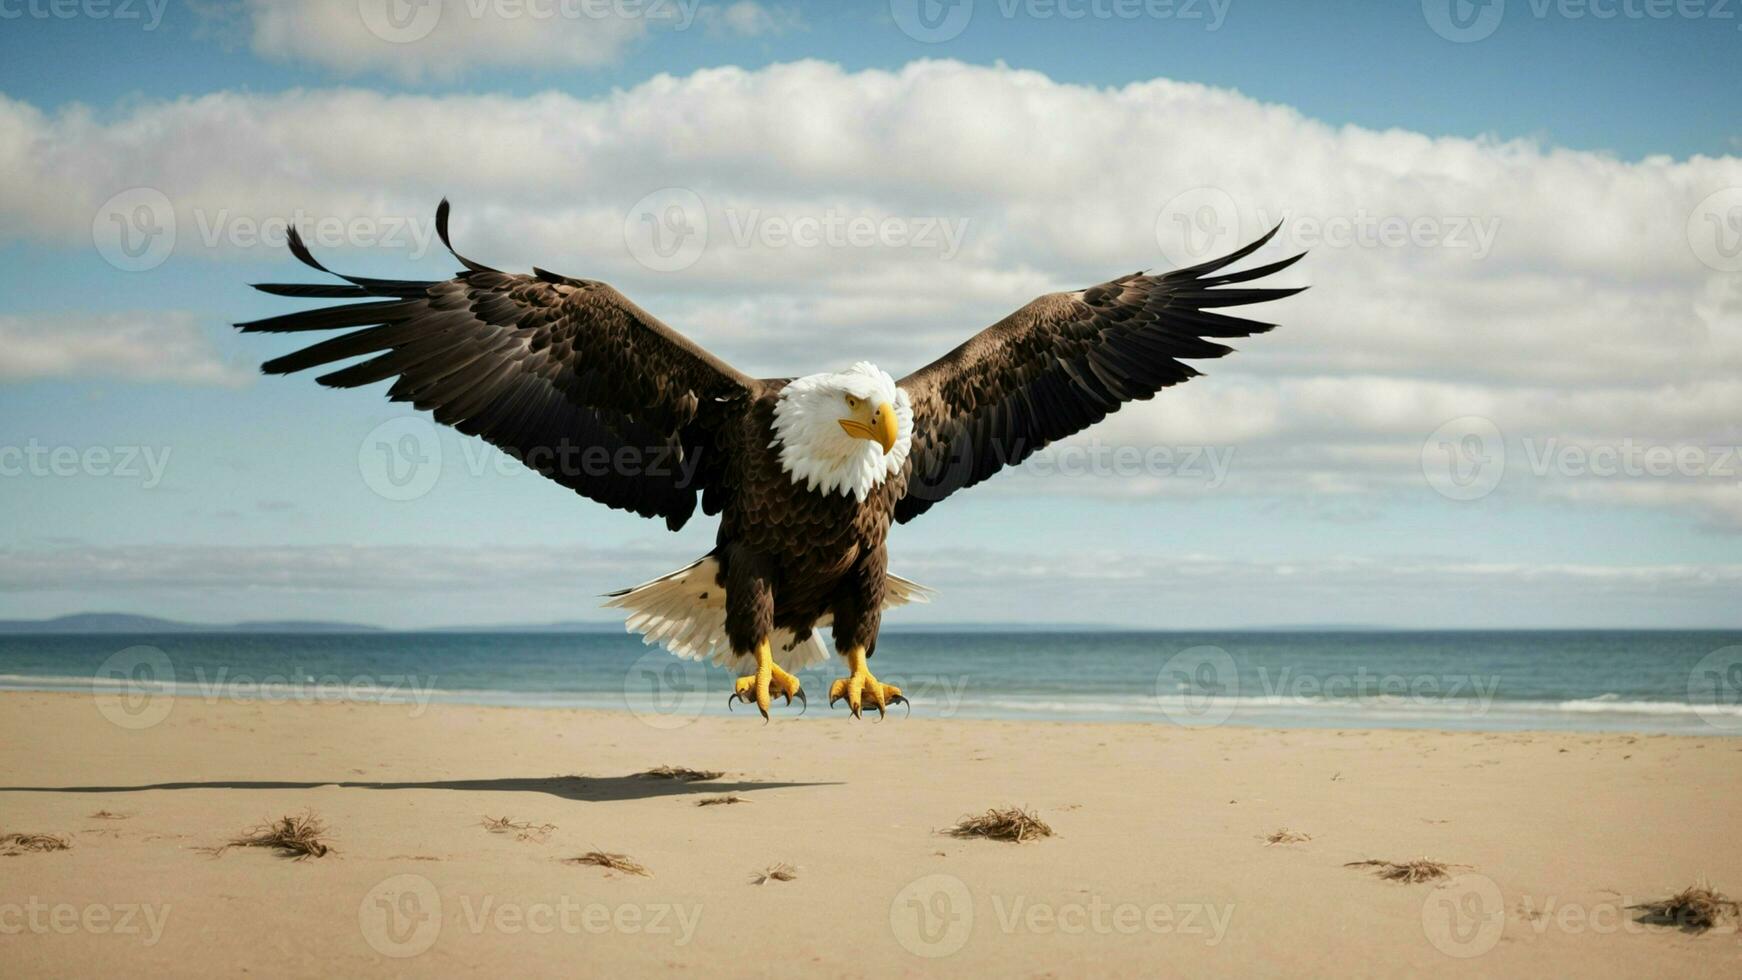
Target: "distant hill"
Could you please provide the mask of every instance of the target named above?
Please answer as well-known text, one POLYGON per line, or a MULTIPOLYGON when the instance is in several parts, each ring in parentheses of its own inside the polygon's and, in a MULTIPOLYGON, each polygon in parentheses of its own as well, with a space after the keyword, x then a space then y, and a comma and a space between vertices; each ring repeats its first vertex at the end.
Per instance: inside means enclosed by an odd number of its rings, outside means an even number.
POLYGON ((41 620, 0 620, 0 634, 41 633, 89 634, 98 633, 192 633, 215 632, 294 633, 325 632, 379 632, 379 627, 353 623, 318 621, 247 621, 223 624, 192 623, 143 615, 119 613, 81 613, 41 620))

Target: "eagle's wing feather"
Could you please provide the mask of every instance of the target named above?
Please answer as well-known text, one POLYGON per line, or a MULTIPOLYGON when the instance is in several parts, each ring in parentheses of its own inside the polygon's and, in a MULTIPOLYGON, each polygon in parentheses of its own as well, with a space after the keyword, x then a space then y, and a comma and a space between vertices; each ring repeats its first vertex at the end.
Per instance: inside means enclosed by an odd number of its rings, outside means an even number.
MULTIPOLYGON (((437 421, 485 439, 549 478, 594 500, 681 527, 694 511, 697 494, 706 491, 709 512, 722 504, 720 428, 747 404, 759 384, 639 308, 605 283, 571 279, 539 270, 529 277, 488 268, 454 254, 467 269, 448 281, 420 282, 340 276, 347 285, 261 284, 257 288, 276 295, 365 300, 236 324, 249 332, 347 331, 262 365, 266 373, 283 374, 368 356, 316 379, 331 387, 353 387, 393 378, 389 398, 432 412, 437 421)), ((292 230, 289 247, 302 262, 329 274, 292 230)), ((441 202, 436 227, 447 245, 448 203, 441 202)))
POLYGON ((1209 338, 1243 337, 1269 330, 1275 325, 1232 316, 1211 310, 1281 298, 1302 291, 1297 288, 1214 288, 1255 280, 1290 267, 1301 255, 1233 274, 1219 271, 1268 243, 1277 229, 1231 255, 1159 275, 1131 274, 1082 291, 1042 296, 900 382, 914 403, 913 461, 908 490, 896 507, 895 518, 904 524, 954 492, 983 481, 1005 466, 1014 466, 1044 446, 1098 422, 1126 402, 1150 398, 1160 390, 1200 373, 1178 359, 1219 358, 1233 349, 1209 338))

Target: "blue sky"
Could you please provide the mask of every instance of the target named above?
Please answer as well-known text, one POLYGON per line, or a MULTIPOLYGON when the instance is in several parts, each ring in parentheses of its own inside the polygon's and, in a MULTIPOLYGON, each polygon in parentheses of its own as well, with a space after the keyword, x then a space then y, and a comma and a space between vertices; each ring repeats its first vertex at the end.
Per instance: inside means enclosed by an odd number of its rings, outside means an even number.
MULTIPOLYGON (((1274 314, 1284 327, 1107 432, 1114 444, 1226 451, 1230 478, 1014 475, 954 498, 892 538, 893 566, 944 591, 912 621, 1111 621, 1138 626, 1232 627, 1314 622, 1430 626, 1740 626, 1742 486, 1723 451, 1742 443, 1742 401, 1725 370, 1742 362, 1742 276, 1699 250, 1700 209, 1742 184, 1737 65, 1742 16, 1714 3, 1699 16, 1632 16, 1645 6, 1505 4, 1491 35, 1461 44, 1437 34, 1424 4, 1199 3, 1154 15, 1061 17, 1050 5, 978 2, 959 36, 916 42, 890 4, 713 5, 684 31, 632 23, 582 63, 510 23, 500 37, 524 64, 428 55, 429 48, 350 38, 358 3, 273 23, 255 6, 169 2, 157 27, 93 15, 37 16, 27 0, 0 0, 0 156, 26 170, 0 197, 0 512, 0 618, 110 608, 202 619, 321 617, 406 625, 603 618, 591 596, 654 575, 709 548, 713 522, 699 519, 679 535, 583 501, 444 432, 436 484, 411 501, 385 500, 362 472, 373 430, 407 414, 375 390, 328 392, 304 377, 255 379, 253 366, 292 344, 232 334, 226 324, 288 309, 247 282, 307 277, 278 249, 231 241, 199 247, 200 223, 307 203, 315 215, 426 217, 443 192, 454 195, 459 246, 483 261, 601 277, 753 374, 804 374, 870 355, 899 376, 1047 288, 1069 288, 1169 260, 1156 205, 1195 185, 1225 189, 1242 217, 1297 206, 1307 228, 1355 213, 1496 225, 1496 248, 1471 260, 1453 248, 1318 247, 1295 281, 1316 289, 1274 314), (969 221, 965 257, 711 249, 689 273, 650 273, 593 230, 662 184, 699 187, 709 205, 784 214, 825 205, 969 221), (166 190, 184 243, 147 271, 120 272, 91 238, 106 198, 132 185, 166 190), (1476 417, 1503 431, 1507 471, 1493 491, 1462 501, 1422 474, 1437 426, 1476 417), (1532 462, 1565 446, 1699 451, 1694 473, 1598 480, 1566 457, 1532 475, 1532 462), (18 462, 65 447, 139 451, 138 476, 18 462), (821 146, 768 140, 765 156, 734 142, 743 111, 789 114, 780 134, 817 124, 821 146), (875 126, 908 121, 842 162, 826 146, 863 114, 875 126), (513 157, 547 152, 552 165, 520 173, 513 157), (572 225, 534 227, 548 210, 572 225)), ((439 278, 454 268, 446 254, 345 242, 322 255, 344 271, 439 278)))

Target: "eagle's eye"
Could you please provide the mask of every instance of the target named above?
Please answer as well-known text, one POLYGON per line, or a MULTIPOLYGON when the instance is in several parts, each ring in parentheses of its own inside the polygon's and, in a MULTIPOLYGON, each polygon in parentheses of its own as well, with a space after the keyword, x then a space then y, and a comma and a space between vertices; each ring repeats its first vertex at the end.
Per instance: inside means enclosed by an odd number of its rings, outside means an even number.
POLYGON ((846 403, 850 409, 856 409, 859 404, 859 400, 855 397, 851 395, 846 395, 846 403))

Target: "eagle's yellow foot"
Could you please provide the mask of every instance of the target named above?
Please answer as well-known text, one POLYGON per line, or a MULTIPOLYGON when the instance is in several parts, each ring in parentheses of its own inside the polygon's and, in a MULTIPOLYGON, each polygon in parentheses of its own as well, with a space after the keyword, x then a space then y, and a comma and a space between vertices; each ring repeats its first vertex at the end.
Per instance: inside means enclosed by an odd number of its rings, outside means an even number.
POLYGON ((803 704, 806 699, 795 676, 773 663, 769 644, 765 639, 756 650, 757 667, 754 673, 737 678, 734 685, 734 692, 728 701, 728 706, 738 701, 755 704, 764 718, 768 718, 772 696, 782 696, 788 706, 796 695, 803 704))
POLYGON ((847 654, 850 672, 849 676, 833 681, 829 693, 829 703, 831 707, 839 700, 845 699, 854 717, 861 717, 862 707, 869 705, 877 709, 880 716, 884 715, 886 706, 909 703, 897 686, 879 683, 866 667, 866 658, 862 650, 850 650, 847 654))

